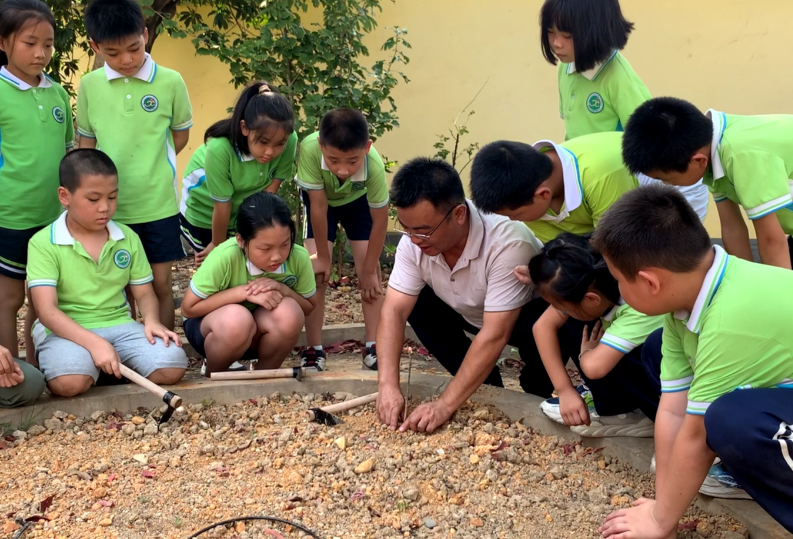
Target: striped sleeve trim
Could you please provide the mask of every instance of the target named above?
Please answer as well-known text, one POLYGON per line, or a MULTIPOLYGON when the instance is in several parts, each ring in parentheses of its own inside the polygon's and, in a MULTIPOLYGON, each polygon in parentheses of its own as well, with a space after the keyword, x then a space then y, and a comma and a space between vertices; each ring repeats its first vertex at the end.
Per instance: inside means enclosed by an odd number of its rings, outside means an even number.
POLYGON ((80 135, 81 136, 94 139, 95 137, 94 133, 85 130, 78 126, 77 131, 80 135))
POLYGON ((147 284, 153 282, 153 274, 152 276, 151 274, 146 277, 141 279, 130 280, 129 283, 131 285, 142 285, 147 284))
POLYGON ((687 406, 686 413, 692 415, 705 415, 705 414, 711 403, 702 402, 698 402, 689 400, 687 406))
POLYGON ((312 297, 316 294, 316 289, 314 289, 311 293, 307 294, 303 294, 302 297, 305 297, 303 298, 308 299, 312 297))
POLYGON ((74 141, 70 141, 65 144, 65 148, 67 151, 73 149, 75 145, 74 141))
POLYGON ((721 193, 717 192, 713 192, 711 193, 715 202, 720 202, 726 200, 727 200, 727 196, 721 193))
POLYGON ((373 209, 379 209, 385 207, 389 204, 390 200, 387 198, 384 202, 380 203, 373 203, 369 202, 369 207, 373 209))
POLYGON ((309 190, 324 190, 324 184, 320 184, 306 183, 296 176, 295 177, 295 181, 301 188, 309 190))
POLYGON ((190 288, 193 293, 198 297, 201 299, 206 299, 210 296, 199 291, 192 281, 190 283, 190 288))
POLYGON ((213 201, 223 203, 231 201, 232 197, 218 197, 211 195, 210 196, 210 197, 213 201))
POLYGON ((171 125, 170 129, 173 131, 181 131, 189 129, 193 126, 193 120, 191 119, 181 124, 175 125, 171 125))
POLYGON ((788 206, 793 205, 793 199, 791 199, 791 195, 787 194, 778 198, 751 209, 746 209, 747 217, 751 220, 758 219, 788 206))
POLYGON ((638 345, 607 332, 603 336, 600 341, 601 343, 625 354, 630 352, 635 349, 638 345))
POLYGON ((33 280, 28 280, 28 288, 32 288, 40 286, 46 286, 57 287, 57 281, 53 279, 37 279, 33 280))
POLYGON ((692 376, 694 375, 680 379, 674 380, 661 380, 662 392, 667 393, 679 392, 683 391, 687 391, 690 387, 694 377, 692 376))

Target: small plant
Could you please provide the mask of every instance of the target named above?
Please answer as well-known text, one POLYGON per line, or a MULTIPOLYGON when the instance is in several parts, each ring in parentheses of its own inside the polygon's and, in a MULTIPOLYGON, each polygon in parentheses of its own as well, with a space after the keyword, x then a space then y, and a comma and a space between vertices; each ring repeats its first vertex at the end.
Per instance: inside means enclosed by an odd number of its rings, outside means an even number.
POLYGON ((183 522, 181 518, 181 517, 176 516, 173 523, 174 527, 179 528, 181 527, 183 522))
POLYGON ((138 496, 137 498, 137 502, 141 504, 146 504, 150 503, 151 499, 149 497, 145 496, 138 496))
POLYGON ((206 398, 202 400, 202 406, 204 407, 208 407, 212 406, 215 402, 215 400, 213 399, 206 399, 206 398))
POLYGON ((410 502, 406 500, 399 500, 396 505, 397 509, 401 512, 403 512, 407 510, 410 504, 410 502))
POLYGON ((11 424, 6 422, 4 423, 0 423, 0 437, 7 436, 5 435, 10 435, 13 431, 14 430, 11 424))
POLYGON ((459 112, 454 121, 451 128, 448 129, 449 135, 443 134, 437 135, 438 141, 432 146, 436 149, 435 157, 448 161, 454 167, 461 173, 469 166, 473 159, 474 155, 479 149, 479 142, 473 142, 466 145, 461 142, 463 137, 469 134, 469 130, 467 126, 468 121, 475 111, 468 109, 476 100, 488 82, 487 80, 469 103, 459 112), (451 143, 451 149, 446 145, 451 143))
POLYGON ((18 430, 27 432, 34 424, 36 424, 37 420, 41 415, 44 410, 43 407, 38 410, 38 412, 35 407, 27 413, 23 418, 18 427, 18 430))

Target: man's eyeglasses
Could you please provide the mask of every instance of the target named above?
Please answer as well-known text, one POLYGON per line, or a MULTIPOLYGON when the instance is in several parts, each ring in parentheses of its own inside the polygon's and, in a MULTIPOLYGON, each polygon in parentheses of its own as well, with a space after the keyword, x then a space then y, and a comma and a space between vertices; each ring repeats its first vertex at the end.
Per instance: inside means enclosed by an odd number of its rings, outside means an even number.
POLYGON ((395 230, 400 233, 410 238, 414 238, 422 240, 429 240, 434 233, 435 233, 451 214, 460 204, 459 204, 452 207, 447 213, 437 226, 432 229, 429 233, 425 234, 417 233, 413 233, 405 231, 401 222, 397 219, 395 226, 395 230))

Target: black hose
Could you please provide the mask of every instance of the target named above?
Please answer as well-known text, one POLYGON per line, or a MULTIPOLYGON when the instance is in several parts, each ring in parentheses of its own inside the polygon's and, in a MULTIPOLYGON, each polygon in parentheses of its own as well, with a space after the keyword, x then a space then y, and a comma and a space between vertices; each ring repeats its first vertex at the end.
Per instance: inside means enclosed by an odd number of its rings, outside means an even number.
POLYGON ((249 516, 245 517, 234 518, 216 523, 202 529, 190 536, 186 539, 195 539, 202 534, 215 528, 240 521, 261 520, 276 522, 292 526, 308 534, 315 539, 321 539, 315 532, 297 523, 276 517, 262 516, 249 516))

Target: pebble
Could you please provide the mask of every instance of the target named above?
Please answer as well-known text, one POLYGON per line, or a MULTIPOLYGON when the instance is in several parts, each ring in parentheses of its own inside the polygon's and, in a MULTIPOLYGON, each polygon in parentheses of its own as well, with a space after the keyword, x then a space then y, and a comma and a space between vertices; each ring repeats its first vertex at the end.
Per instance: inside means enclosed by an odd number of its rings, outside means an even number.
POLYGON ((12 433, 13 437, 18 440, 24 440, 28 437, 28 433, 24 431, 19 430, 17 430, 12 433))
POLYGON ((341 437, 334 440, 334 444, 341 450, 345 450, 346 446, 346 439, 343 437, 341 437))
POLYGON ((69 417, 69 414, 63 411, 58 411, 54 412, 53 417, 63 420, 69 417))
POLYGON ((27 434, 30 436, 38 436, 42 434, 46 431, 46 428, 41 425, 33 425, 27 430, 27 434))
POLYGON ((156 423, 149 423, 144 429, 144 435, 148 436, 152 436, 157 435, 159 431, 158 426, 156 423))
POLYGON ((423 521, 425 527, 429 529, 431 529, 435 528, 437 524, 436 521, 429 517, 425 517, 423 521))
POLYGON ((132 458, 136 461, 143 465, 149 464, 148 463, 148 456, 145 454, 134 454, 132 458))
POLYGON ((63 425, 61 421, 56 418, 52 418, 54 419, 49 419, 44 421, 44 427, 54 432, 62 431, 63 425))
POLYGON ((484 524, 483 520, 477 517, 470 519, 470 525, 474 527, 482 527, 485 525, 484 524))
POLYGON ((210 428, 209 424, 203 421, 200 421, 198 425, 201 430, 207 430, 210 428))
POLYGON ((133 416, 131 420, 131 423, 135 425, 141 425, 145 423, 146 421, 143 417, 137 416, 133 416))
POLYGON ((700 521, 696 527, 696 531, 699 536, 704 537, 710 537, 712 529, 710 525, 707 521, 700 521))
POLYGON ((123 434, 127 436, 131 436, 135 431, 137 427, 133 424, 125 424, 122 428, 121 430, 123 434))
POLYGON ((99 523, 99 526, 106 527, 108 527, 112 525, 112 517, 102 519, 99 523))
POLYGON ((480 458, 478 455, 474 454, 472 454, 469 459, 470 464, 475 465, 479 463, 480 462, 480 458))
POLYGON ((362 474, 371 472, 375 465, 376 459, 373 457, 362 462, 357 466, 355 467, 354 472, 356 474, 362 474))
POLYGON ((418 499, 419 495, 419 490, 414 488, 408 488, 408 489, 402 491, 402 497, 407 500, 411 501, 415 501, 418 499))
POLYGON ((100 419, 104 418, 106 414, 105 411, 104 411, 99 410, 94 412, 90 415, 90 419, 93 421, 97 421, 100 419))

